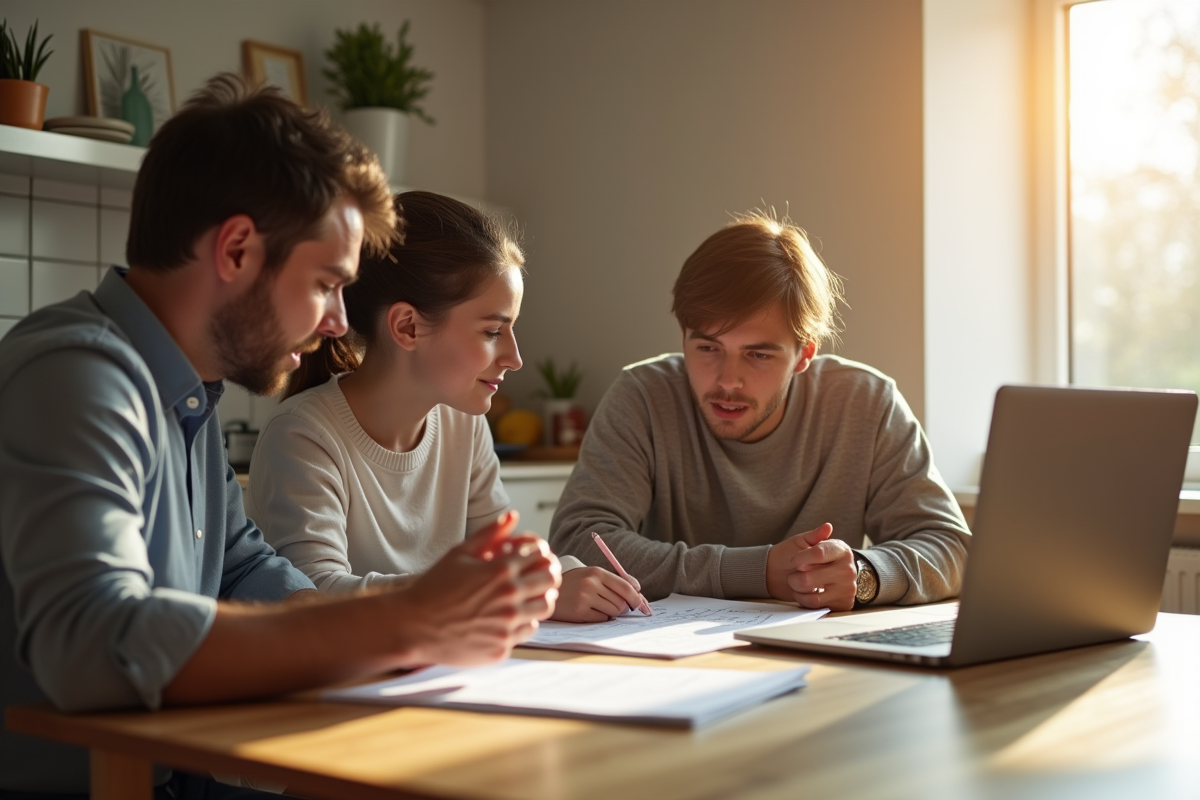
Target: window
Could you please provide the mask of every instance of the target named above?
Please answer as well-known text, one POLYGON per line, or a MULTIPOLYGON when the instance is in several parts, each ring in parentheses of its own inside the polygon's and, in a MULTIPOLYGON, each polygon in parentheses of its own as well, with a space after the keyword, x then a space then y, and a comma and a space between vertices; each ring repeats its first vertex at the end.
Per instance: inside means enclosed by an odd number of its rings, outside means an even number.
MULTIPOLYGON (((1070 380, 1076 385, 1200 389, 1200 3, 1195 0, 1099 0, 1071 6, 1068 13, 1069 103, 1068 168, 1069 172, 1070 380)), ((1192 444, 1200 444, 1200 422, 1192 444)))

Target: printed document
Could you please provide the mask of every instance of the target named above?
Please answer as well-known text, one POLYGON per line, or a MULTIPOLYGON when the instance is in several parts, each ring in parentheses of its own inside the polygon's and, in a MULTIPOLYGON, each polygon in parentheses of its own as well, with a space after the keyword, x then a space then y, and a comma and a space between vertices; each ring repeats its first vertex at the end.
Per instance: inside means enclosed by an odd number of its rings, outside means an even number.
POLYGON ((472 668, 430 667, 402 677, 356 687, 327 691, 321 697, 327 701, 383 704, 655 724, 695 728, 804 686, 808 666, 774 671, 754 671, 650 667, 509 659, 496 665, 472 668))
POLYGON ((816 620, 828 613, 828 609, 807 610, 788 605, 715 599, 674 594, 650 604, 654 615, 648 617, 632 610, 608 622, 582 624, 551 621, 541 622, 537 633, 524 645, 541 648, 674 659, 747 644, 734 638, 734 632, 762 626, 816 620))

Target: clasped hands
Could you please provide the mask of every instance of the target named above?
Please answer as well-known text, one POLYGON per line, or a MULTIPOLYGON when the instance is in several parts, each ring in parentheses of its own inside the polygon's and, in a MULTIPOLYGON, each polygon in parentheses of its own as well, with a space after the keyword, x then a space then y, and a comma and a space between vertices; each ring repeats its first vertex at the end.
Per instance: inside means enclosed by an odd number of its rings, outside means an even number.
POLYGON ((772 598, 796 603, 803 608, 829 608, 834 611, 845 611, 853 608, 856 588, 857 572, 853 550, 843 541, 830 538, 833 531, 832 524, 826 523, 816 529, 795 535, 771 547, 768 553, 766 575, 768 592, 772 598))
POLYGON ((458 545, 399 596, 415 606, 405 620, 412 629, 420 629, 412 660, 416 663, 438 663, 460 665, 491 663, 507 656, 513 647, 533 636, 539 622, 553 613, 561 579, 560 565, 544 541, 532 534, 513 534, 519 516, 511 510, 458 545))

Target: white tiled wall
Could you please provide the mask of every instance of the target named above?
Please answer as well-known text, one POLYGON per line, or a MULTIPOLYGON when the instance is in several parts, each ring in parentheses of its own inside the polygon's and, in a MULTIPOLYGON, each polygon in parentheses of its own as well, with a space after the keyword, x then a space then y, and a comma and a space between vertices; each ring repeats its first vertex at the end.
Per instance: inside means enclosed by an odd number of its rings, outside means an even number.
POLYGON ((19 317, 29 313, 29 302, 30 288, 29 284, 30 272, 28 259, 22 259, 10 257, 0 257, 0 316, 9 317, 19 317))
MULTIPOLYGON (((23 256, 29 256, 29 219, 30 205, 27 197, 0 195, 0 253, 23 256)), ((26 192, 28 192, 28 179, 26 179, 26 192)))
POLYGON ((74 263, 66 263, 35 259, 32 263, 32 272, 31 311, 71 298, 82 291, 93 291, 98 284, 99 269, 95 264, 89 265, 74 263))
MULTIPOLYGON (((0 337, 6 334, 26 313, 67 298, 83 290, 93 290, 110 265, 123 265, 132 196, 131 191, 0 173, 0 337)), ((244 420, 257 429, 277 400, 253 397, 239 387, 228 384, 219 410, 223 421, 244 420)))
POLYGON ((123 208, 112 208, 101 206, 99 213, 99 257, 101 264, 125 264, 125 255, 126 240, 130 219, 130 212, 123 208))
POLYGON ((34 199, 31 204, 31 241, 33 258, 57 261, 86 262, 93 266, 98 264, 98 247, 99 207, 95 204, 88 206, 69 203, 34 199))
POLYGON ((109 226, 128 225, 129 193, 113 193, 104 200, 112 206, 101 206, 101 193, 96 185, 37 179, 16 175, 0 175, 0 333, 6 333, 24 315, 43 306, 72 296, 82 290, 94 290, 103 271, 110 263, 123 263, 122 248, 107 249, 102 257, 99 245, 102 218, 113 219, 109 226))

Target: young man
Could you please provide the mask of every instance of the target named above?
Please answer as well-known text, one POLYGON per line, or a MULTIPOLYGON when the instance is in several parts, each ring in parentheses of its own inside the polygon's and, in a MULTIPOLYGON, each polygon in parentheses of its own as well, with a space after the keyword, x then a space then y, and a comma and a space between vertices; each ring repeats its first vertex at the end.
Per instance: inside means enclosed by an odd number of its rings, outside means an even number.
MULTIPOLYGON (((868 367, 838 357, 816 355, 818 345, 833 334, 841 285, 813 251, 803 230, 755 213, 740 219, 710 237, 688 258, 675 284, 673 310, 682 329, 684 354, 663 356, 627 367, 600 404, 552 523, 551 548, 600 568, 606 563, 588 534, 598 531, 651 600, 674 592, 711 597, 776 598, 808 607, 843 610, 871 603, 925 603, 957 594, 971 536, 956 502, 938 474, 922 429, 891 379, 868 367)), ((620 613, 635 594, 620 578, 591 569, 564 573, 560 611, 580 596, 577 580, 605 581, 611 589, 587 610, 598 620, 620 613)))
MULTIPOLYGON (((227 377, 259 393, 274 390, 322 336, 339 337, 347 328, 340 289, 355 278, 361 247, 384 251, 397 230, 392 200, 377 160, 319 114, 304 111, 272 91, 248 92, 238 79, 220 75, 159 130, 149 148, 135 186, 128 248, 129 274, 110 270, 97 290, 29 315, 0 344, 0 706, 47 699, 67 711, 222 701, 278 693, 372 672, 431 663, 469 664, 500 659, 552 611, 559 569, 552 555, 533 537, 506 538, 515 521, 504 518, 456 548, 407 590, 370 593, 335 601, 317 597, 308 579, 270 549, 242 509, 241 490, 228 466, 214 409, 227 377), (296 594, 306 600, 271 604, 296 594)), ((30 792, 86 793, 89 773, 86 751, 0 731, 0 798, 23 797, 30 792)), ((162 791, 172 797, 248 796, 193 776, 176 774, 162 791)))

